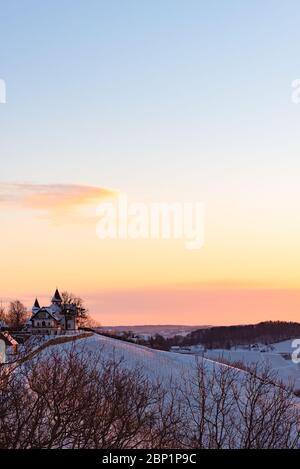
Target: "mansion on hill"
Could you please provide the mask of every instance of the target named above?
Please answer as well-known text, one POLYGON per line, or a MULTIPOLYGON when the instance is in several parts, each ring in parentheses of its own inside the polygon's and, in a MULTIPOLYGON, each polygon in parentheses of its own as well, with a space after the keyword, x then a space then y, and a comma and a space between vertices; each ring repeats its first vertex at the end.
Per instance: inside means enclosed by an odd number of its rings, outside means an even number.
POLYGON ((31 318, 26 322, 26 329, 33 334, 54 335, 58 335, 63 334, 68 331, 72 331, 77 330, 78 326, 77 321, 78 311, 76 305, 70 304, 64 304, 60 294, 58 290, 56 290, 50 306, 41 308, 37 298, 33 306, 31 318))

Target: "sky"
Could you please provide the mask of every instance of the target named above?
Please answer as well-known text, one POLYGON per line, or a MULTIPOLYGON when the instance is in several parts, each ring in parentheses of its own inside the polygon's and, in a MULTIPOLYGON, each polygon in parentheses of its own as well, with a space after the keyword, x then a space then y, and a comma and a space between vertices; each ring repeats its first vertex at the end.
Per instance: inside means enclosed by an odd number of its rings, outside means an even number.
POLYGON ((227 324, 256 322, 269 319, 299 320, 300 310, 300 218, 298 204, 300 197, 300 105, 292 102, 292 82, 300 77, 299 51, 300 39, 299 21, 300 5, 297 0, 238 1, 164 0, 141 1, 133 0, 76 0, 12 0, 2 2, 0 10, 0 78, 6 83, 6 103, 0 105, 0 256, 2 269, 0 295, 5 303, 19 297, 29 308, 37 295, 45 305, 56 287, 84 297, 92 315, 104 325, 131 324, 227 324), (101 202, 115 199, 120 193, 139 203, 201 202, 205 205, 204 244, 200 250, 185 250, 181 240, 100 240, 96 233, 97 219, 96 208, 101 202))

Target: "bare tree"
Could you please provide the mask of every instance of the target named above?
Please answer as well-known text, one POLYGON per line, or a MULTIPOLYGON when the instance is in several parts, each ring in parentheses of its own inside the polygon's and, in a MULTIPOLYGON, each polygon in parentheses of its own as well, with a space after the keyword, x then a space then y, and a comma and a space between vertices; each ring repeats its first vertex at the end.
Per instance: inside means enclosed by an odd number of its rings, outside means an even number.
POLYGON ((5 322, 6 320, 6 314, 5 307, 3 305, 2 301, 0 301, 0 321, 1 321, 5 322))
POLYGON ((58 351, 54 350, 41 354, 19 366, 14 372, 10 372, 0 384, 0 448, 121 448, 141 448, 154 447, 158 444, 170 446, 175 421, 171 401, 164 402, 165 392, 159 383, 153 384, 144 377, 141 370, 137 368, 132 370, 127 369, 116 360, 102 360, 101 353, 97 356, 72 347, 58 351))
POLYGON ((277 374, 271 371, 267 365, 262 368, 257 365, 251 367, 243 384, 243 390, 236 386, 234 391, 237 404, 239 425, 237 428, 239 434, 240 446, 244 448, 294 448, 298 446, 299 442, 299 431, 300 427, 299 412, 296 403, 292 385, 284 385, 279 379, 277 374))
POLYGON ((187 369, 183 377, 184 386, 178 389, 178 382, 161 384, 147 379, 140 368, 128 368, 126 362, 114 359, 106 359, 102 348, 98 353, 85 351, 84 346, 66 345, 58 349, 49 348, 26 360, 22 359, 18 367, 14 364, 0 367, 0 448, 58 448, 124 449, 143 448, 290 448, 299 447, 299 413, 290 389, 277 382, 268 369, 262 370, 257 368, 250 371, 240 371, 228 366, 199 360, 193 370, 187 369))
POLYGON ((187 409, 186 414, 188 417, 186 421, 187 428, 186 433, 188 442, 187 443, 188 447, 199 448, 224 448, 234 446, 235 436, 234 426, 232 425, 235 405, 235 398, 232 391, 232 387, 237 378, 238 371, 233 368, 220 366, 211 363, 207 364, 203 359, 199 359, 196 363, 195 369, 184 378, 183 399, 187 409))
POLYGON ((88 313, 88 309, 84 306, 84 303, 83 299, 73 294, 66 291, 65 291, 61 293, 62 300, 62 304, 65 305, 75 305, 77 309, 77 316, 78 326, 81 327, 87 327, 90 325, 91 319, 88 313))
POLYGON ((185 379, 185 385, 182 391, 188 417, 185 422, 186 432, 186 446, 194 448, 262 448, 294 448, 300 446, 299 433, 300 417, 291 386, 285 386, 278 381, 278 377, 267 367, 249 367, 247 371, 240 371, 230 366, 207 363, 202 360, 197 362, 196 370, 185 379))
POLYGON ((24 325, 28 317, 28 313, 26 307, 18 300, 14 300, 16 301, 11 302, 9 306, 8 311, 6 316, 6 320, 10 328, 14 330, 21 330, 24 325))

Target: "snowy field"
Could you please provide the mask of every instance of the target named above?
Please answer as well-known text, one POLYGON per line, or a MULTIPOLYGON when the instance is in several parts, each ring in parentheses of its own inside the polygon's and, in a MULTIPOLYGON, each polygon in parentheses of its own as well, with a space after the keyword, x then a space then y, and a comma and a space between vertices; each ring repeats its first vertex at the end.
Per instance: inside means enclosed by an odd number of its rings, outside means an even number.
MULTIPOLYGON (((170 380, 181 380, 183 375, 195 370, 197 360, 203 360, 206 366, 208 371, 214 367, 226 367, 226 365, 220 363, 223 359, 227 362, 234 364, 234 362, 241 362, 248 366, 257 364, 270 366, 282 381, 287 384, 292 382, 296 390, 300 389, 300 365, 293 363, 291 359, 284 358, 283 355, 290 357, 292 350, 291 345, 291 341, 286 341, 272 345, 272 352, 262 352, 254 350, 236 349, 238 350, 207 350, 202 356, 203 352, 188 353, 189 354, 182 353, 161 351, 99 335, 80 340, 75 345, 77 350, 85 350, 86 352, 99 353, 103 359, 111 359, 122 360, 125 368, 132 368, 138 367, 142 369, 146 376, 153 380, 159 379, 166 382, 170 380)), ((67 349, 71 347, 70 343, 55 346, 67 349)), ((50 347, 47 350, 54 348, 50 347)))
POLYGON ((219 360, 223 358, 227 361, 233 362, 243 362, 246 366, 258 364, 263 365, 268 364, 282 381, 287 384, 292 382, 296 390, 300 389, 300 365, 295 363, 291 359, 291 354, 294 350, 292 347, 292 340, 281 342, 276 344, 272 344, 272 352, 264 352, 249 350, 209 350, 203 355, 207 358, 214 360, 219 360))
MULTIPOLYGON (((168 384, 171 378, 174 383, 181 381, 184 374, 194 371, 197 360, 204 360, 206 366, 208 371, 214 367, 218 368, 227 366, 215 362, 209 359, 205 359, 191 355, 187 355, 151 349, 146 347, 111 338, 97 335, 91 337, 79 340, 75 344, 76 350, 95 353, 100 353, 102 359, 107 360, 114 359, 123 361, 123 367, 131 369, 139 367, 147 377, 154 381, 158 379, 168 384)), ((66 350, 73 346, 71 343, 50 346, 41 353, 49 353, 53 348, 57 349, 58 347, 66 350)))
MULTIPOLYGON (((272 344, 273 350, 274 351, 278 353, 280 353, 291 354, 294 349, 292 346, 292 344, 295 339, 290 339, 292 340, 288 340, 277 343, 272 344)), ((300 343, 300 339, 298 339, 299 341, 300 343)))

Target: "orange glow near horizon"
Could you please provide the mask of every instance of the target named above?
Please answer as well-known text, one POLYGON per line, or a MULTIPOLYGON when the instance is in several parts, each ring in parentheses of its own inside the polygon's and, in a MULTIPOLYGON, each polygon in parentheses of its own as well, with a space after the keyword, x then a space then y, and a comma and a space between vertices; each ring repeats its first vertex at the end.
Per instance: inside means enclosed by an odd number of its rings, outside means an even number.
MULTIPOLYGON (((101 290, 94 292, 77 291, 79 295, 84 298, 86 305, 94 318, 103 326, 161 324, 200 325, 222 325, 255 323, 271 320, 283 320, 299 322, 300 300, 300 289, 265 289, 206 286, 193 286, 180 288, 176 286, 165 288, 150 288, 114 290, 101 290)), ((52 290, 47 293, 43 292, 39 295, 35 292, 24 294, 21 298, 30 310, 36 295, 42 305, 48 305, 53 292, 52 290)))
POLYGON ((92 315, 104 325, 175 323, 195 325, 200 324, 224 324, 256 322, 269 319, 297 320, 300 309, 300 279, 298 275, 300 254, 295 248, 297 242, 296 231, 289 231, 281 226, 275 228, 276 212, 265 221, 263 207, 259 209, 259 226, 253 223, 250 214, 247 223, 241 218, 243 208, 236 204, 231 214, 225 208, 217 210, 213 203, 209 206, 205 229, 205 244, 202 249, 193 251, 185 250, 183 240, 104 240, 99 240, 96 235, 96 206, 102 198, 111 197, 115 192, 95 188, 77 187, 60 187, 61 195, 57 195, 57 187, 39 186, 36 192, 30 195, 31 205, 25 211, 23 202, 13 197, 13 203, 2 206, 1 219, 1 261, 5 268, 5 274, 2 278, 0 297, 5 301, 16 298, 22 299, 29 308, 35 297, 39 296, 46 303, 56 286, 79 295, 85 299, 92 315), (59 217, 53 218, 53 208, 64 208, 59 217), (39 199, 41 188, 43 196, 39 199))

